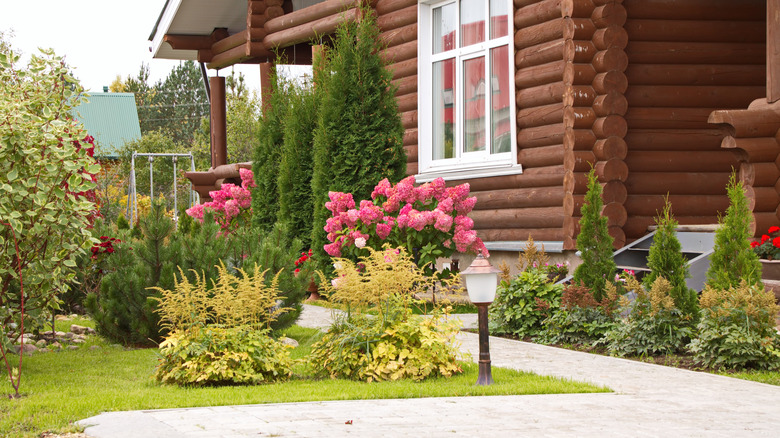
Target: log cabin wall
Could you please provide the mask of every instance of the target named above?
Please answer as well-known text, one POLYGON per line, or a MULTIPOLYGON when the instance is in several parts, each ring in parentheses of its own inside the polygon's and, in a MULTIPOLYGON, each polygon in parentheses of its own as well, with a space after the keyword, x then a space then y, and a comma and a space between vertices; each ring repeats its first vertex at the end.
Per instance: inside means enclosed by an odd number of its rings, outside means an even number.
MULTIPOLYGON (((765 96, 765 38, 766 3, 762 0, 623 0, 627 15, 625 26, 628 34, 627 54, 629 63, 626 72, 628 87, 626 91, 628 132, 625 138, 628 148, 625 161, 628 166, 626 210, 628 218, 623 228, 627 239, 635 239, 645 234, 668 192, 675 216, 681 224, 717 223, 717 212, 724 212, 728 205, 725 188, 732 168, 739 168, 740 161, 745 161, 744 152, 738 149, 721 149, 721 143, 727 133, 719 126, 707 123, 709 114, 717 109, 745 108, 755 99, 765 96)), ((758 209, 776 211, 776 192, 758 209)))

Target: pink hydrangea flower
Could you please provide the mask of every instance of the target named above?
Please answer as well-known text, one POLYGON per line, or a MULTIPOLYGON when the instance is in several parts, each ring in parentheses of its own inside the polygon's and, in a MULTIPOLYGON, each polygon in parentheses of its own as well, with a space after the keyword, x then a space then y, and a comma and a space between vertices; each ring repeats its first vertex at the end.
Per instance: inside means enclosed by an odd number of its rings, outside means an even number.
POLYGON ((377 223, 376 225, 376 229, 377 235, 379 238, 383 240, 387 238, 390 234, 392 230, 392 225, 388 223, 377 223))
POLYGON ((477 197, 470 197, 460 201, 455 201, 455 209, 459 214, 463 215, 467 214, 471 212, 477 201, 477 197))
POLYGON ((437 230, 444 232, 449 232, 453 225, 453 219, 450 215, 441 213, 436 219, 434 226, 437 230))
POLYGON ((388 179, 385 178, 379 182, 373 191, 371 195, 371 199, 375 199, 379 196, 389 197, 388 190, 392 187, 388 179))
POLYGON ((250 169, 240 168, 239 170, 239 174, 242 181, 242 187, 247 190, 252 187, 257 187, 254 177, 253 173, 250 169))

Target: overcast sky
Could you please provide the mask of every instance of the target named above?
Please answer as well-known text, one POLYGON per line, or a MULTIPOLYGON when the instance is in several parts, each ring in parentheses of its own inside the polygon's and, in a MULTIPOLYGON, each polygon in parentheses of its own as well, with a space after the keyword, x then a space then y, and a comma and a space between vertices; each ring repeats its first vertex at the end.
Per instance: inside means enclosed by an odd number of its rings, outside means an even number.
MULTIPOLYGON (((102 86, 108 86, 119 74, 123 79, 129 75, 136 76, 142 63, 150 65, 150 82, 164 78, 179 61, 152 59, 149 36, 166 0, 134 0, 126 3, 113 0, 0 0, 0 31, 14 30, 10 45, 27 55, 37 52, 37 47, 53 48, 58 56, 64 56, 85 88, 92 91, 102 91, 102 86)), ((259 85, 259 71, 257 66, 248 65, 241 68, 250 86, 256 89, 259 85)))

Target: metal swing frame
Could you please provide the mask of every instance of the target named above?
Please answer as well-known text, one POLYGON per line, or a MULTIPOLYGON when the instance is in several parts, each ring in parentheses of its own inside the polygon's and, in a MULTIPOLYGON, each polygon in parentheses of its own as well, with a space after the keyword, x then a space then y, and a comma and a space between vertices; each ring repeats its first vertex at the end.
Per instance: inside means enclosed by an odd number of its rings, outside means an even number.
MULTIPOLYGON (((174 214, 174 222, 178 227, 178 202, 176 178, 177 172, 177 164, 178 158, 189 158, 190 162, 190 170, 195 172, 194 158, 191 153, 138 153, 134 151, 131 160, 131 170, 130 181, 128 187, 128 198, 126 210, 126 216, 130 216, 130 227, 134 227, 136 220, 138 220, 138 209, 135 167, 136 157, 147 157, 149 163, 150 173, 150 198, 154 199, 153 177, 154 175, 153 164, 155 157, 171 158, 173 163, 174 214)), ((192 183, 190 183, 189 198, 189 206, 192 207, 199 202, 199 194, 192 189, 192 183)))

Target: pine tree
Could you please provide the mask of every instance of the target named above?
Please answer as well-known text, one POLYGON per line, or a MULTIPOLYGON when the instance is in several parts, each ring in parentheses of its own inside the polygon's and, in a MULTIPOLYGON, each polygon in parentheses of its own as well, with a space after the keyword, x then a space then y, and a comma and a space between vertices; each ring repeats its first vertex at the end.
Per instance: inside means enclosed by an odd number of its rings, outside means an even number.
POLYGON ((657 230, 653 238, 653 243, 649 249, 648 266, 652 271, 644 277, 643 284, 646 290, 651 290, 656 279, 662 277, 670 283, 670 295, 674 301, 676 307, 685 315, 695 318, 698 312, 698 301, 696 292, 687 287, 685 280, 689 275, 687 260, 682 253, 681 245, 676 235, 677 222, 671 212, 671 206, 667 196, 664 208, 656 219, 657 230))
POLYGON ((321 267, 328 266, 328 257, 322 248, 327 242, 323 228, 330 213, 324 206, 330 191, 351 192, 356 200, 368 199, 375 185, 385 177, 395 183, 405 175, 406 158, 402 146, 403 131, 390 75, 379 55, 382 48, 373 13, 364 9, 360 23, 347 22, 337 29, 334 47, 326 55, 324 71, 332 72, 317 87, 323 93, 314 143, 314 171, 312 181, 314 216, 312 232, 312 247, 315 252, 315 258, 321 267))
POLYGON ((284 139, 284 126, 289 107, 288 91, 282 79, 275 72, 271 78, 272 89, 270 102, 264 104, 258 135, 259 141, 255 150, 253 165, 254 176, 257 187, 252 190, 252 218, 253 226, 259 227, 261 230, 270 231, 276 221, 279 208, 279 202, 277 181, 284 139))
POLYGON ((750 247, 751 235, 750 226, 752 218, 747 199, 741 182, 737 182, 736 176, 733 172, 729 180, 727 191, 730 203, 725 216, 719 219, 719 227, 715 234, 715 243, 713 252, 710 258, 710 265, 707 275, 707 285, 715 289, 725 289, 738 286, 743 280, 750 284, 759 284, 761 280, 761 266, 757 256, 750 247))
POLYGON ((581 209, 580 230, 577 240, 577 248, 581 254, 582 264, 577 267, 573 276, 574 283, 582 283, 591 289, 594 298, 599 302, 602 298, 607 282, 612 280, 617 269, 613 257, 613 240, 608 231, 608 219, 600 215, 603 206, 602 195, 602 188, 598 181, 593 169, 588 175, 588 188, 585 198, 585 203, 581 209))

